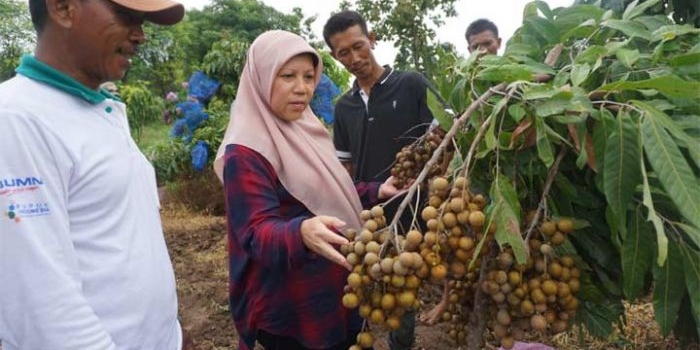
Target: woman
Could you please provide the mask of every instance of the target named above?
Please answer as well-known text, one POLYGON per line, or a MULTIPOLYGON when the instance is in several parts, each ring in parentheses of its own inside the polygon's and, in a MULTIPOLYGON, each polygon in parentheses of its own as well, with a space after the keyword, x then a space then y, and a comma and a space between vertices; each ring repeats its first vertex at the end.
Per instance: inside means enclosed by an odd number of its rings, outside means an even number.
POLYGON ((250 47, 231 114, 231 119, 215 162, 215 170, 224 183, 227 207, 230 271, 230 300, 231 310, 240 338, 239 349, 252 349, 256 340, 267 349, 347 349, 353 342, 362 324, 355 310, 347 310, 341 305, 342 292, 350 267, 341 254, 332 246, 348 242, 337 232, 348 227, 358 228, 362 225, 358 215, 362 209, 361 198, 367 207, 381 198, 387 198, 398 193, 391 178, 383 184, 376 183, 355 185, 337 158, 329 134, 309 108, 309 103, 323 71, 320 56, 299 36, 285 31, 270 31, 260 35, 250 47))

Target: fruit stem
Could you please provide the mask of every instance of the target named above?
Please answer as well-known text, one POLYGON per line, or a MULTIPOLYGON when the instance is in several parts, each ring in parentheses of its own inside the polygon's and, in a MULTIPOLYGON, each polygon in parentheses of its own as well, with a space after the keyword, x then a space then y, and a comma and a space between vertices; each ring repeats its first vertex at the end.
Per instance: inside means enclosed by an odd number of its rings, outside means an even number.
POLYGON ((395 226, 419 187, 428 175, 429 171, 437 162, 443 152, 456 134, 466 122, 471 114, 487 100, 497 91, 502 91, 508 84, 502 83, 492 88, 481 96, 473 103, 469 107, 459 118, 455 120, 449 131, 447 132, 442 141, 426 164, 425 165, 416 179, 410 187, 407 194, 401 203, 389 226, 395 226))
POLYGON ((538 205, 534 216, 526 232, 526 237, 525 239, 526 247, 535 230, 534 229, 537 225, 541 217, 543 212, 546 207, 546 201, 547 197, 557 173, 558 173, 558 169, 563 158, 567 152, 567 146, 562 146, 553 165, 548 174, 543 190, 540 201, 538 205))

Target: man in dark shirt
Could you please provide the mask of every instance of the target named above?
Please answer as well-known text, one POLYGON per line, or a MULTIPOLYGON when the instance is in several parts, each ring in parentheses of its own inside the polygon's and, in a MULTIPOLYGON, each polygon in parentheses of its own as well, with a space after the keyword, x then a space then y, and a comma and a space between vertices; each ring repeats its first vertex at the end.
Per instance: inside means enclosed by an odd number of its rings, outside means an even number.
MULTIPOLYGON (((427 90, 430 85, 424 76, 416 72, 406 72, 398 71, 387 65, 382 67, 376 60, 372 51, 376 44, 374 34, 368 32, 366 23, 361 15, 353 11, 342 11, 332 16, 324 26, 324 39, 329 47, 334 58, 341 62, 356 78, 351 89, 337 102, 334 113, 334 142, 338 157, 356 181, 383 181, 388 178, 397 153, 405 146, 411 144, 416 138, 425 134, 433 119, 427 105, 427 90)), ((414 341, 415 316, 414 312, 407 312, 401 320, 401 328, 389 334, 389 343, 392 350, 410 349, 414 341)), ((384 208, 388 220, 392 219, 399 201, 394 201, 384 208)), ((409 230, 410 218, 400 227, 405 231, 409 230)))
POLYGON ((498 29, 494 23, 486 19, 478 19, 470 24, 467 29, 465 35, 468 45, 468 49, 470 53, 477 49, 486 51, 489 54, 496 55, 501 45, 502 40, 498 35, 498 29))

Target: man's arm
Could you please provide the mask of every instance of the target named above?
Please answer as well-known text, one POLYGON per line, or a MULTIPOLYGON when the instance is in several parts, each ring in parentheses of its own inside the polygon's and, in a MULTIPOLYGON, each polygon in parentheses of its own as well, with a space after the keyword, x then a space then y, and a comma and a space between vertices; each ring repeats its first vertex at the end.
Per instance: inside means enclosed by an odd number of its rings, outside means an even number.
POLYGON ((79 264, 71 237, 67 206, 67 173, 62 173, 54 157, 64 151, 58 147, 49 146, 54 135, 44 129, 37 121, 0 111, 0 153, 0 180, 3 184, 0 188, 0 279, 4 283, 0 289, 0 337, 6 347, 24 349, 116 349, 115 345, 83 295, 79 264))
POLYGON ((349 136, 342 119, 338 112, 337 107, 334 111, 335 117, 333 127, 333 140, 336 151, 336 155, 344 167, 349 172, 350 177, 354 179, 354 166, 352 158, 352 154, 350 151, 350 147, 349 136))

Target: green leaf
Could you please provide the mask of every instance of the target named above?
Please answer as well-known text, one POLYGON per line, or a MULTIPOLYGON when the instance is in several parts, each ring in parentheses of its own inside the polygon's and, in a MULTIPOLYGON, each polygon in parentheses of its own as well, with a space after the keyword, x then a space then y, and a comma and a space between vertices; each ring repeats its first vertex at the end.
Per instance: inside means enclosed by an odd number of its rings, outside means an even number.
POLYGON ((549 20, 544 18, 538 17, 529 17, 524 20, 524 27, 531 27, 537 35, 541 37, 547 45, 554 44, 559 42, 560 35, 558 30, 554 24, 549 20))
POLYGON ((622 19, 626 20, 630 20, 635 18, 641 15, 649 8, 657 4, 660 0, 648 0, 644 1, 639 5, 639 0, 635 0, 629 4, 622 15, 622 19))
POLYGON ((661 27, 655 30, 651 35, 652 36, 651 40, 654 41, 660 41, 658 40, 668 41, 672 40, 679 36, 690 34, 696 34, 700 33, 700 28, 695 28, 692 26, 687 24, 685 25, 669 25, 661 27))
POLYGON ((655 171, 661 183, 683 217, 695 227, 700 227, 700 190, 698 179, 693 173, 688 164, 675 143, 659 121, 652 117, 647 116, 642 119, 643 142, 647 158, 655 171))
POLYGON ((678 222, 675 222, 674 225, 679 228, 694 242, 696 246, 700 247, 700 229, 694 227, 690 225, 678 222))
POLYGON ((652 35, 641 23, 627 20, 622 20, 610 19, 602 22, 601 25, 607 27, 617 30, 623 33, 630 38, 637 37, 650 41, 652 40, 652 35))
POLYGON ((668 252, 668 239, 665 234, 663 224, 655 209, 650 189, 647 173, 645 167, 644 158, 640 157, 641 162, 640 163, 643 180, 643 204, 647 207, 648 213, 647 220, 652 223, 656 231, 658 252, 657 257, 657 265, 662 266, 666 260, 668 252))
POLYGON ((489 81, 506 82, 512 82, 522 80, 529 81, 532 77, 533 73, 527 66, 515 64, 504 64, 506 65, 492 66, 488 67, 477 73, 476 78, 489 81))
POLYGON ((604 166, 603 167, 604 192, 623 237, 626 226, 627 206, 634 195, 634 190, 641 181, 638 163, 641 153, 639 133, 633 120, 627 112, 621 111, 618 116, 615 130, 606 142, 604 166))
MULTIPOLYGON (((666 129, 676 139, 680 141, 683 147, 687 148, 696 166, 700 167, 700 146, 700 140, 692 137, 682 129, 682 125, 662 111, 658 109, 651 104, 641 101, 631 101, 632 104, 645 112, 648 117, 652 118, 666 129)), ((697 116, 692 122, 697 126, 699 121, 697 116)))
POLYGON ((617 49, 616 54, 617 58, 628 68, 632 68, 633 66, 638 60, 642 56, 638 50, 621 49, 617 49))
POLYGON ((428 106, 433 116, 438 122, 443 130, 449 130, 453 124, 454 120, 454 115, 450 114, 445 108, 444 104, 436 96, 432 89, 427 89, 427 100, 428 106))
POLYGON ((700 252, 696 251, 686 244, 681 244, 679 246, 683 260, 683 268, 685 276, 685 280, 693 311, 692 311, 697 325, 699 325, 697 332, 700 334, 700 293, 697 291, 700 291, 700 252))
POLYGON ((664 75, 650 79, 637 81, 627 81, 623 80, 607 84, 597 89, 603 91, 633 90, 642 89, 655 89, 669 97, 687 98, 696 99, 700 98, 700 82, 684 80, 674 75, 664 75))
POLYGON ((700 75, 700 52, 695 53, 691 53, 674 56, 669 60, 670 65, 673 67, 675 72, 682 75, 686 74, 689 75, 700 75))
POLYGON ((591 71, 591 66, 587 63, 582 64, 574 64, 571 71, 571 81, 573 86, 576 87, 578 86, 586 80, 591 71))
POLYGON ((639 297, 643 290, 646 274, 651 269, 654 253, 654 247, 652 242, 654 241, 654 229, 649 222, 644 219, 643 212, 641 207, 637 207, 637 209, 632 217, 625 237, 623 243, 621 257, 622 261, 623 277, 623 290, 627 299, 633 300, 639 297))
POLYGON ((521 104, 513 104, 508 107, 508 112, 512 119, 517 122, 520 122, 522 119, 526 114, 526 112, 524 108, 521 104))
POLYGON ((542 118, 537 117, 535 118, 536 130, 537 138, 536 139, 538 156, 546 166, 548 169, 552 166, 554 161, 554 157, 552 147, 547 135, 545 124, 542 118))
POLYGON ((683 269, 683 260, 680 254, 680 250, 677 244, 674 240, 669 240, 669 251, 668 258, 663 266, 654 266, 653 270, 655 286, 653 296, 653 305, 655 313, 655 318, 660 327, 662 335, 667 336, 673 328, 678 316, 678 311, 682 297, 685 292, 685 281, 683 269))
POLYGON ((496 241, 502 246, 507 244, 512 248, 515 256, 518 263, 525 263, 527 259, 527 255, 526 244, 522 236, 520 229, 520 207, 516 192, 509 179, 502 174, 498 174, 492 184, 490 192, 491 198, 493 199, 490 219, 496 223, 496 241))
POLYGON ((575 63, 585 63, 594 64, 598 60, 603 57, 605 57, 608 53, 608 49, 603 46, 594 45, 587 48, 575 57, 575 63))

